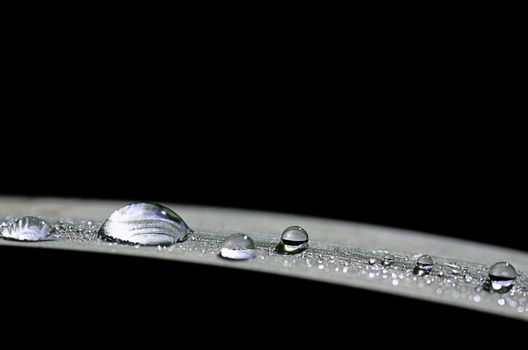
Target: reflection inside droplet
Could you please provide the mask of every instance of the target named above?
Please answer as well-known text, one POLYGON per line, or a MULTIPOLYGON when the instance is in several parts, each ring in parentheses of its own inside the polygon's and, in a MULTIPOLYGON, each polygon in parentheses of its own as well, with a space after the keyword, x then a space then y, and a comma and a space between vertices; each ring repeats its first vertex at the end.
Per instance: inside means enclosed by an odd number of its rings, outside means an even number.
POLYGON ((309 238, 307 233, 302 227, 296 226, 290 226, 282 233, 280 242, 276 248, 278 252, 290 254, 295 254, 304 251, 308 246, 309 238))
POLYGON ((31 216, 27 216, 9 222, 1 227, 1 236, 6 239, 22 241, 38 241, 47 240, 51 234, 52 228, 50 224, 39 218, 31 216))
POLYGON ((387 254, 383 256, 382 260, 382 264, 385 266, 389 266, 393 264, 394 262, 394 257, 392 255, 388 254, 387 254))
POLYGON ((192 231, 183 220, 183 219, 167 207, 153 203, 134 203, 121 208, 115 211, 103 224, 99 231, 99 235, 105 239, 141 245, 168 245, 184 241, 192 231))
POLYGON ((432 258, 428 255, 421 255, 417 260, 416 265, 413 272, 416 274, 421 275, 429 274, 432 269, 434 265, 434 262, 432 258))
POLYGON ((489 281, 492 289, 501 293, 504 293, 510 290, 514 283, 517 277, 517 273, 514 267, 510 263, 506 262, 497 262, 489 268, 488 272, 489 276, 489 281))
POLYGON ((256 247, 255 243, 252 238, 247 235, 240 233, 235 233, 226 238, 223 243, 220 252, 220 256, 226 259, 235 260, 245 260, 252 259, 256 257, 256 247))

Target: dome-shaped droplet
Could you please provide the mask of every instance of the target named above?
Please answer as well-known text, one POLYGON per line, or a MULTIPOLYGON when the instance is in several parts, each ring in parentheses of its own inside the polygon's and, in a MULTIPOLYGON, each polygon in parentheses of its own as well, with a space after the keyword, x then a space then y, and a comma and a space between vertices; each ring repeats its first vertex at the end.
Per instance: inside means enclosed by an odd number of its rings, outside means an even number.
POLYGON ((277 247, 277 251, 283 253, 291 254, 295 254, 305 250, 309 244, 309 238, 307 233, 302 227, 296 226, 291 226, 286 229, 282 233, 280 242, 277 247))
POLYGON ((517 277, 517 273, 514 267, 510 263, 504 262, 498 262, 491 266, 488 271, 489 275, 489 281, 493 290, 503 293, 511 289, 517 277))
POLYGON ((416 265, 414 271, 415 273, 420 275, 429 274, 432 269, 434 265, 433 259, 428 255, 421 255, 417 260, 416 265))
POLYGON ((52 228, 50 224, 43 220, 36 217, 28 216, 11 221, 4 226, 2 226, 1 233, 3 238, 21 241, 40 241, 48 239, 49 235, 51 234, 52 228))
POLYGON ((251 259, 256 257, 256 247, 255 243, 252 238, 245 234, 239 233, 235 233, 226 238, 223 243, 221 249, 220 256, 227 259, 236 260, 246 260, 251 259))
POLYGON ((183 220, 183 219, 167 207, 153 203, 136 203, 128 205, 117 210, 104 222, 99 231, 99 235, 106 239, 135 244, 146 245, 168 245, 184 241, 192 231, 183 220))

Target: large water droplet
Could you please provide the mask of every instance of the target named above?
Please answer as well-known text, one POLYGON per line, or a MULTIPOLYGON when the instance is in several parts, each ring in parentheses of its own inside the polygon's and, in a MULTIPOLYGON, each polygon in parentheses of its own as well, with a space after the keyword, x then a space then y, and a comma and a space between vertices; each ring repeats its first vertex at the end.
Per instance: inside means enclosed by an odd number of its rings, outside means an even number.
POLYGON ((417 260, 414 272, 415 273, 419 275, 429 274, 432 269, 434 265, 434 262, 432 258, 428 255, 421 255, 417 260))
POLYGON ((309 238, 307 233, 302 227, 296 226, 291 226, 283 231, 279 245, 277 247, 277 251, 288 254, 295 254, 303 251, 308 248, 309 242, 309 238))
POLYGON ((106 239, 134 244, 147 245, 168 245, 184 241, 192 231, 183 220, 183 219, 167 207, 153 203, 134 203, 121 208, 117 210, 104 222, 99 231, 99 235, 106 239))
POLYGON ((220 252, 220 256, 227 259, 236 260, 246 260, 251 259, 256 257, 256 247, 255 243, 252 238, 245 234, 239 233, 235 233, 226 238, 223 243, 220 252))
POLYGON ((36 217, 28 216, 11 221, 4 226, 2 226, 1 233, 3 238, 21 241, 40 241, 48 239, 49 235, 51 234, 52 228, 50 224, 43 220, 36 217))
POLYGON ((497 262, 489 268, 488 272, 489 274, 489 280, 492 289, 501 293, 504 293, 510 290, 514 283, 517 277, 517 273, 514 267, 510 263, 504 262, 497 262))

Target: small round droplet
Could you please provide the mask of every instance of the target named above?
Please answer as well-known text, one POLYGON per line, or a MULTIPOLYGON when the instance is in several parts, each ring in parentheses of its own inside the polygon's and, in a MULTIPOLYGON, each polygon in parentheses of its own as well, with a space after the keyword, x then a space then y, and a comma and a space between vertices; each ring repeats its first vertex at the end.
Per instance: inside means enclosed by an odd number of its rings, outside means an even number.
POLYGON ((302 227, 296 226, 291 226, 284 230, 281 236, 280 242, 276 248, 278 252, 289 254, 296 254, 303 251, 308 248, 309 242, 309 238, 307 233, 302 227))
POLYGON ((446 263, 445 266, 446 267, 450 269, 449 272, 454 275, 459 275, 462 271, 460 265, 454 262, 450 262, 452 263, 446 263))
POLYGON ((368 262, 369 262, 370 265, 373 265, 377 263, 377 259, 375 258, 370 258, 368 262))
POLYGON ((192 231, 183 220, 183 219, 167 207, 153 203, 134 203, 121 208, 117 210, 104 222, 99 231, 99 235, 108 240, 141 245, 169 245, 184 241, 192 231))
POLYGON ((421 255, 417 260, 416 265, 414 271, 415 274, 422 275, 429 274, 432 269, 434 265, 434 262, 432 258, 428 255, 421 255))
POLYGON ((252 238, 245 234, 239 233, 235 233, 226 238, 223 243, 220 252, 220 256, 226 259, 235 260, 245 260, 252 259, 256 257, 256 245, 252 238))
POLYGON ((52 229, 51 225, 45 221, 36 217, 28 216, 11 221, 1 228, 1 234, 3 238, 20 241, 39 241, 46 240, 51 233, 52 229))
POLYGON ((491 266, 488 271, 489 275, 489 281, 493 290, 503 293, 509 291, 515 282, 517 275, 515 268, 508 262, 498 262, 491 266))
POLYGON ((392 255, 386 254, 388 255, 384 255, 382 259, 382 263, 384 266, 388 266, 392 265, 394 261, 394 257, 392 255))

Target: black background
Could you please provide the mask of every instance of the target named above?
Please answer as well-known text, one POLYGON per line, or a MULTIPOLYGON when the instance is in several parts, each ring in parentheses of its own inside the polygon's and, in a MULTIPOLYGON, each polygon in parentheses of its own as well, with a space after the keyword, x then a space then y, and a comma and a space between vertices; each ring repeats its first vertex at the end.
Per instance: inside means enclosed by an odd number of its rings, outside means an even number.
POLYGON ((184 57, 164 54, 132 57, 102 55, 82 56, 3 56, 2 149, 4 158, 0 194, 166 201, 288 212, 407 228, 526 250, 522 198, 526 195, 522 127, 509 117, 518 115, 519 93, 509 84, 507 66, 501 74, 482 73, 491 63, 473 49, 454 48, 440 56, 440 49, 419 61, 411 60, 414 50, 401 60, 393 51, 390 61, 382 52, 364 53, 364 46, 354 54, 329 49, 317 55, 298 48, 279 47, 274 51, 247 52, 235 46, 213 47, 184 57))
MULTIPOLYGON (((174 48, 161 53, 149 48, 125 55, 77 53, 2 55, 2 155, 0 193, 9 195, 46 196, 163 201, 266 210, 351 220, 424 231, 519 249, 528 250, 524 223, 525 173, 524 135, 519 118, 524 97, 516 83, 525 75, 518 47, 492 35, 443 37, 445 33, 412 36, 408 33, 385 31, 376 40, 356 33, 353 38, 316 32, 264 40, 265 35, 243 39, 211 32, 207 40, 192 44, 176 42, 174 48)), ((95 275, 82 255, 52 255, 42 252, 32 257, 57 267, 56 281, 73 275, 59 268, 64 258, 83 270, 83 278, 73 279, 72 289, 97 293, 97 285, 105 284, 109 290, 123 292, 144 285, 153 286, 152 293, 165 287, 151 283, 170 269, 184 273, 193 293, 211 287, 211 278, 225 287, 220 295, 231 303, 241 291, 236 282, 244 279, 247 295, 259 292, 275 296, 262 307, 269 310, 282 293, 305 293, 316 318, 356 313, 366 324, 386 324, 395 313, 414 322, 415 313, 404 313, 409 308, 458 320, 459 325, 479 320, 483 326, 495 318, 480 314, 393 297, 277 277, 242 273, 201 268, 108 257, 98 261, 120 274, 95 275), (348 305, 348 310, 339 302, 350 294, 362 302, 348 305), (327 301, 312 302, 317 295, 327 301), (140 268, 143 277, 132 276, 140 268), (380 305, 374 312, 366 306, 380 305)), ((2 254, 5 260, 29 261, 24 252, 8 250, 2 254)), ((440 327, 439 319, 428 319, 440 327)))

